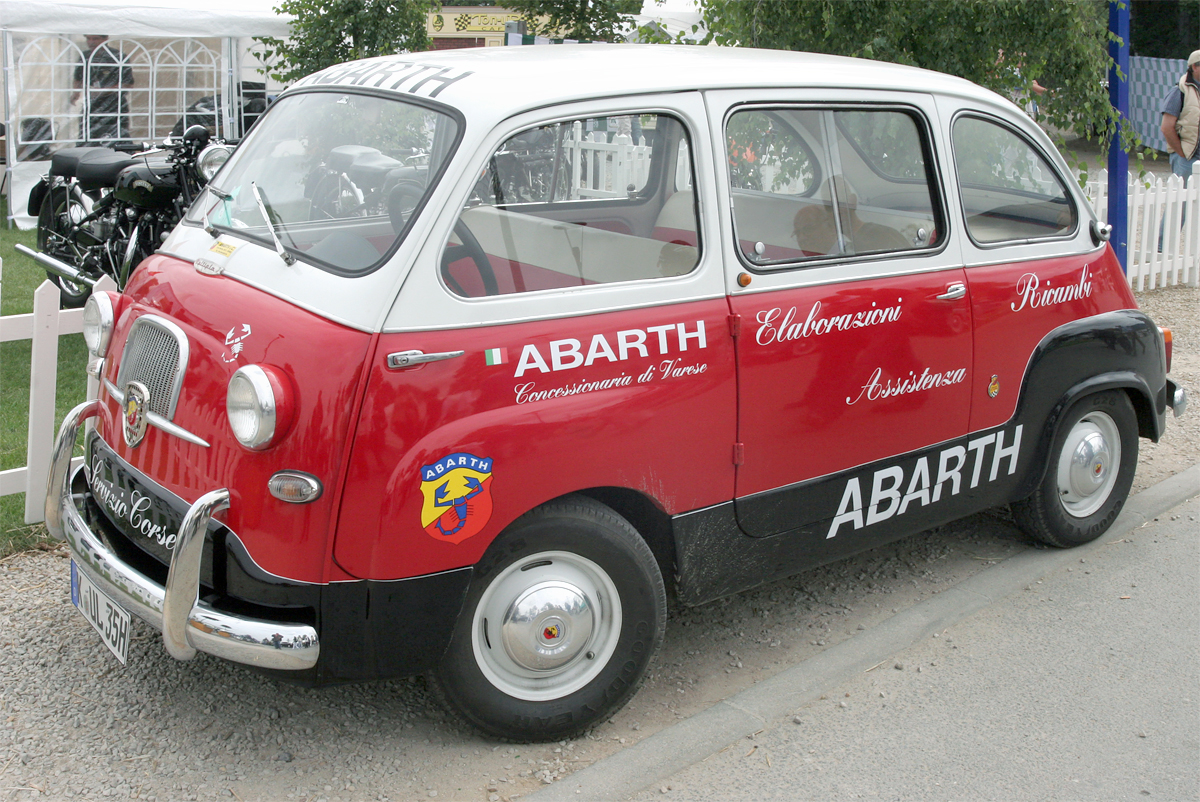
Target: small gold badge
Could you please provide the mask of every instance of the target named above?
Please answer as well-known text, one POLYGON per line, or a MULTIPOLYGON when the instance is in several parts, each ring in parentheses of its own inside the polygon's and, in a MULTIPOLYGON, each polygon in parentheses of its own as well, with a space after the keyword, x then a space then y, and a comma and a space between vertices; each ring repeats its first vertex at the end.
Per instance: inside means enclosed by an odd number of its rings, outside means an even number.
POLYGON ((998 375, 993 374, 988 388, 988 393, 989 397, 994 398, 997 396, 1000 390, 998 375))

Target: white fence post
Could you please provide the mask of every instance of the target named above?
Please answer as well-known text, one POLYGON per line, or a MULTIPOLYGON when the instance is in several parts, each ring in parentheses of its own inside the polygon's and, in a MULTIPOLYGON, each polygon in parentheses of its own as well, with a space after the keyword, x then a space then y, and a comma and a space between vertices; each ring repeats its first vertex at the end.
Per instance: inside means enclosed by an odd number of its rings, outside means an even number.
MULTIPOLYGON (((60 336, 80 333, 82 329, 82 309, 59 310, 59 288, 47 279, 36 289, 34 295, 34 311, 30 314, 0 316, 0 342, 31 340, 29 407, 25 466, 0 471, 0 496, 25 492, 24 521, 27 525, 44 521, 44 504, 50 456, 53 447, 57 389, 58 345, 60 336)), ((98 397, 99 380, 89 375, 86 392, 89 399, 98 397)), ((117 291, 117 286, 111 278, 104 277, 96 285, 96 290, 117 291)), ((77 457, 72 462, 77 465, 81 458, 77 457)))
POLYGON ((29 414, 26 467, 27 475, 24 518, 26 524, 41 522, 44 516, 45 486, 44 478, 48 475, 50 455, 53 446, 56 399, 60 291, 56 285, 46 279, 35 291, 30 371, 29 414), (44 477, 39 484, 35 477, 44 477))

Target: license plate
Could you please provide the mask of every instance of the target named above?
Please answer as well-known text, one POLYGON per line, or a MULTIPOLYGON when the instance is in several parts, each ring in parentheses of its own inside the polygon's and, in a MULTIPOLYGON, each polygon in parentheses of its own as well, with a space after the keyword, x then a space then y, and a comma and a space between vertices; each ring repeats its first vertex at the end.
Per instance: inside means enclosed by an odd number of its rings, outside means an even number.
POLYGON ((79 571, 72 559, 71 564, 71 598, 74 605, 99 634, 104 643, 122 664, 126 664, 129 641, 131 633, 131 618, 130 613, 115 603, 102 591, 93 585, 86 575, 79 571))

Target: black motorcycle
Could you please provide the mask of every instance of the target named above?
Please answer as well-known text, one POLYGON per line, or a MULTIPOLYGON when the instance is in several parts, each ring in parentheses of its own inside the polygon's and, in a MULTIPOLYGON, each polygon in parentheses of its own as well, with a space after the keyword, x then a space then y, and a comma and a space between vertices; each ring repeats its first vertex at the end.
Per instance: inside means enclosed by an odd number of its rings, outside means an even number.
POLYGON ((22 248, 46 268, 48 276, 59 286, 62 307, 82 307, 99 277, 109 275, 123 289, 133 269, 159 247, 221 164, 228 158, 231 148, 223 143, 211 143, 207 128, 194 124, 178 139, 168 138, 159 148, 131 154, 103 147, 83 147, 62 149, 52 154, 49 172, 31 191, 28 209, 38 210, 37 243, 40 255, 22 248))

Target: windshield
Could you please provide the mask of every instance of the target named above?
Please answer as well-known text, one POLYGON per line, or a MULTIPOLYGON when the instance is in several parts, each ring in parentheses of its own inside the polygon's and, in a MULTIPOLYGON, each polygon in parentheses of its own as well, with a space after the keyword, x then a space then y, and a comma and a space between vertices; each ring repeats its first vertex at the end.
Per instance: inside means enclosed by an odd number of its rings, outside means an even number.
POLYGON ((458 125, 449 115, 402 99, 338 92, 311 92, 281 98, 190 209, 187 220, 217 231, 231 231, 329 271, 349 275, 367 273, 382 263, 407 230, 412 213, 421 204, 457 141, 458 125))

